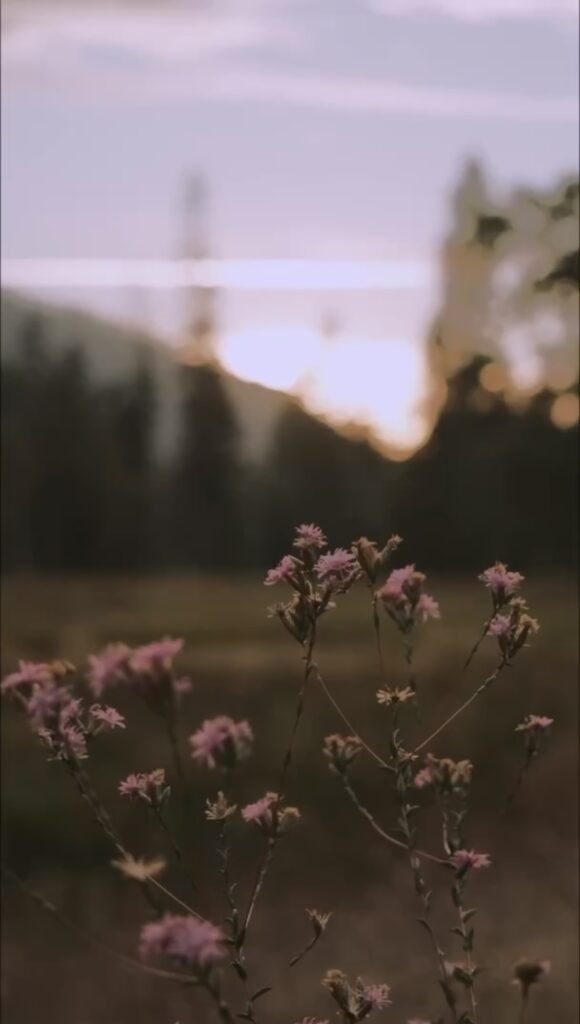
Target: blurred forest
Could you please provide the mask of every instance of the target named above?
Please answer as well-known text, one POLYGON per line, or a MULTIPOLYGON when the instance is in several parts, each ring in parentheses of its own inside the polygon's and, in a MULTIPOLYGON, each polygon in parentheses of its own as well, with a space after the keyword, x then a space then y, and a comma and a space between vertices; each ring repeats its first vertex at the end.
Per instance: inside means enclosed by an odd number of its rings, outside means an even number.
POLYGON ((177 365, 177 436, 170 452, 158 453, 159 392, 151 348, 142 344, 130 375, 112 382, 98 381, 87 366, 86 351, 75 343, 56 349, 47 343, 47 315, 31 307, 4 353, 2 380, 2 544, 5 570, 51 571, 192 569, 226 571, 262 568, 278 560, 297 521, 322 521, 334 543, 344 544, 360 533, 381 540, 392 530, 404 534, 418 562, 427 569, 472 570, 499 557, 523 568, 571 569, 577 564, 577 377, 579 180, 566 177, 549 196, 519 190, 502 204, 491 201, 482 170, 472 163, 466 168, 454 198, 452 228, 441 249, 442 302, 428 339, 431 379, 427 413, 433 428, 428 442, 406 463, 388 459, 366 437, 341 434, 306 412, 295 399, 282 400, 262 458, 249 460, 241 440, 241 427, 225 374, 216 361, 177 365), (509 356, 515 340, 521 353, 541 363, 541 384, 530 388, 510 377, 509 356))

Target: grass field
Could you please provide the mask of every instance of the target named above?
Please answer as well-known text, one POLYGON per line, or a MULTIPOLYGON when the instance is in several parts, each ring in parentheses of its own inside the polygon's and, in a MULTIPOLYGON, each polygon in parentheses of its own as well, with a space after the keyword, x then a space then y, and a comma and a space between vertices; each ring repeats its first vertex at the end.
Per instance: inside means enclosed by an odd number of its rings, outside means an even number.
MULTIPOLYGON (((481 909, 477 922, 477 956, 489 969, 481 978, 480 1024, 505 1024, 516 1020, 516 995, 509 983, 512 962, 523 954, 552 959, 554 970, 532 1005, 529 1022, 576 1020, 577 599, 573 579, 533 579, 525 591, 543 629, 509 672, 436 745, 434 753, 471 757, 478 765, 473 786, 477 811, 469 825, 470 845, 489 852, 495 865, 474 879, 472 898, 481 909), (499 813, 520 764, 513 728, 529 712, 555 717, 554 735, 508 816, 499 813)), ((373 834, 343 798, 320 753, 324 735, 344 729, 322 692, 313 686, 297 744, 290 794, 303 816, 281 847, 258 910, 248 953, 257 984, 274 984, 274 991, 263 999, 259 1024, 291 1024, 309 1013, 331 1018, 332 1007, 319 979, 329 966, 393 985, 393 1006, 383 1018, 403 1023, 409 1016, 434 1016, 442 1010, 427 940, 416 923, 417 909, 405 860, 373 834), (334 911, 326 937, 295 975, 286 962, 308 937, 305 907, 334 911)), ((287 739, 301 670, 299 649, 264 610, 275 597, 255 580, 161 578, 5 579, 3 583, 2 672, 10 670, 19 656, 37 659, 65 656, 81 665, 90 651, 120 638, 131 644, 169 634, 186 638, 181 666, 193 679, 194 690, 183 704, 181 733, 184 740, 207 715, 226 713, 251 720, 256 736, 255 755, 244 771, 238 798, 245 803, 273 786, 287 739)), ((3 718, 3 824, 5 861, 46 892, 74 919, 126 953, 132 953, 144 912, 139 893, 110 868, 111 853, 57 764, 48 765, 15 713, 6 708, 3 718)), ((204 1000, 131 973, 71 935, 7 883, 4 894, 3 1003, 5 1024, 169 1024, 211 1021, 204 1000)), ((421 717, 407 716, 409 742, 424 735, 478 685, 496 661, 494 643, 488 640, 466 675, 459 669, 488 612, 486 595, 476 580, 434 580, 429 587, 440 600, 443 619, 424 628, 417 651, 421 717)), ((367 740, 384 751, 388 719, 373 697, 379 682, 367 597, 363 590, 346 596, 322 627, 318 661, 331 690, 367 740)), ((117 781, 131 771, 170 765, 166 743, 157 723, 137 702, 122 700, 128 723, 126 736, 107 736, 91 768, 96 784, 136 854, 162 852, 162 840, 147 830, 139 807, 125 806, 116 793, 117 781)), ((211 893, 211 911, 216 918, 221 910, 210 827, 203 824, 203 802, 220 787, 215 775, 191 767, 191 818, 176 823, 194 834, 197 871, 211 893)), ((396 810, 384 776, 362 760, 356 771, 357 784, 385 827, 394 821, 396 810)), ((259 837, 239 826, 235 863, 242 902, 260 850, 259 837)), ((447 889, 435 887, 434 917, 452 960, 461 958, 448 929, 455 923, 447 889)), ((404 685, 405 668, 396 634, 385 628, 388 683, 404 685)), ((426 812, 424 843, 434 850, 437 840, 433 815, 426 812)), ((167 877, 179 889, 179 877, 170 872, 167 877)))

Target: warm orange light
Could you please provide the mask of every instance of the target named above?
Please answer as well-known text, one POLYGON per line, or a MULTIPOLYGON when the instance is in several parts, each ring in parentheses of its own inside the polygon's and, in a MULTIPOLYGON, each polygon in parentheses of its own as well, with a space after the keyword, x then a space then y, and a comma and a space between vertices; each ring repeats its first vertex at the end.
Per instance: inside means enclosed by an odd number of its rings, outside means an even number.
POLYGON ((301 326, 271 327, 255 326, 225 337, 220 345, 220 357, 226 369, 245 379, 276 389, 293 391, 301 397, 309 409, 339 426, 354 424, 374 435, 379 445, 391 446, 408 455, 425 440, 428 426, 416 409, 426 390, 426 366, 422 348, 405 339, 378 339, 339 337, 330 346, 319 333, 301 326))
POLYGON ((507 374, 504 368, 496 363, 489 363, 484 366, 479 375, 480 383, 485 390, 494 394, 504 391, 507 387, 509 382, 507 374))
POLYGON ((580 416, 580 401, 578 395, 570 393, 559 395, 553 402, 550 413, 553 424, 561 429, 569 429, 573 427, 578 423, 580 416))

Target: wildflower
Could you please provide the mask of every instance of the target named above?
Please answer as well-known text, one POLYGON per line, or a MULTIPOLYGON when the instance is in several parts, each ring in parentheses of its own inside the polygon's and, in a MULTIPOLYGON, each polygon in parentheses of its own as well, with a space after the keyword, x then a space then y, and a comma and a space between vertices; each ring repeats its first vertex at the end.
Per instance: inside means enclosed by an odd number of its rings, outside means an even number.
POLYGON ((430 618, 440 618, 439 605, 431 595, 423 593, 422 587, 426 579, 425 574, 417 571, 412 564, 405 567, 393 570, 384 585, 376 593, 375 597, 381 601, 387 613, 401 632, 408 633, 418 620, 424 623, 430 618))
POLYGON ((98 704, 93 704, 89 710, 90 716, 97 722, 112 729, 116 727, 125 728, 125 718, 115 708, 108 706, 102 706, 98 704))
POLYGON ((488 854, 483 853, 479 853, 473 850, 459 849, 452 855, 451 860, 459 875, 464 875, 470 868, 477 869, 486 868, 492 865, 488 854))
POLYGON ((389 986, 384 984, 376 985, 366 985, 359 977, 352 986, 347 976, 339 970, 329 970, 323 979, 322 983, 328 990, 347 1020, 352 1024, 356 1024, 369 1016, 372 1011, 386 1008, 390 1003, 389 995, 390 991, 389 986))
POLYGON ((514 984, 519 984, 521 988, 523 997, 527 999, 531 985, 539 982, 550 973, 551 967, 550 962, 545 960, 541 961, 522 959, 514 966, 514 984))
POLYGON ((434 785, 438 792, 442 794, 457 793, 461 794, 470 783, 473 767, 469 760, 454 761, 449 758, 436 758, 431 754, 427 754, 425 766, 415 775, 414 783, 417 788, 423 788, 429 785, 434 785))
POLYGON ((118 788, 120 795, 141 799, 154 808, 160 808, 171 792, 165 783, 165 772, 162 768, 146 773, 133 773, 120 783, 118 788))
POLYGON ((483 582, 490 591, 492 598, 494 611, 496 611, 505 605, 516 592, 524 578, 520 573, 508 571, 507 566, 500 562, 496 562, 493 566, 488 568, 479 576, 479 580, 483 582))
POLYGON ((326 583, 332 590, 344 590, 348 588, 358 575, 359 570, 354 555, 342 548, 338 548, 333 551, 320 556, 314 567, 319 580, 326 583))
POLYGON ((270 617, 277 616, 291 636, 300 643, 304 643, 309 636, 316 617, 329 607, 328 600, 320 605, 314 603, 314 599, 308 599, 304 595, 296 593, 289 603, 279 603, 269 608, 268 613, 270 617))
POLYGON ((1 692, 6 692, 17 689, 22 686, 32 686, 35 684, 45 685, 51 681, 52 677, 48 664, 42 663, 36 663, 20 660, 18 664, 18 670, 6 676, 1 682, 0 686, 1 692))
POLYGON ((285 555, 278 564, 277 566, 269 570, 264 581, 264 585, 269 586, 284 582, 294 585, 297 581, 297 572, 300 566, 293 557, 289 555, 285 555))
POLYGON ((192 691, 193 685, 191 681, 188 677, 181 677, 173 681, 173 687, 174 693, 178 696, 186 694, 192 691))
POLYGON ((388 689, 381 689, 377 691, 377 697, 378 703, 387 706, 387 707, 404 703, 415 698, 415 691, 410 687, 392 690, 388 689))
POLYGON ((331 913, 322 913, 314 909, 307 909, 306 913, 312 925, 315 936, 318 938, 322 935, 325 930, 332 915, 331 913))
POLYGON ((205 816, 207 821, 223 821, 233 815, 237 809, 237 805, 230 805, 223 792, 219 791, 215 801, 206 800, 206 807, 205 816))
POLYGON ((278 794, 270 792, 256 802, 246 805, 242 810, 242 816, 245 822, 256 824, 266 836, 273 837, 284 828, 290 819, 299 817, 299 811, 293 807, 280 807, 278 794))
POLYGON ((361 537, 352 545, 352 551, 361 569, 372 583, 375 582, 377 573, 381 562, 381 554, 378 549, 376 542, 372 541, 365 537, 361 537))
POLYGON ((438 602, 429 594, 421 594, 417 603, 417 611, 423 623, 427 622, 429 618, 440 619, 440 611, 438 602))
POLYGON ((221 930, 208 921, 200 921, 192 916, 183 916, 167 914, 160 919, 147 924, 142 928, 139 948, 140 954, 144 959, 160 956, 168 957, 193 970, 202 972, 224 958, 225 952, 224 948, 225 938, 221 930))
POLYGON ((116 643, 107 646, 100 654, 89 656, 88 681, 95 697, 99 698, 105 689, 126 679, 127 664, 131 651, 129 647, 122 643, 116 643))
POLYGON ((321 528, 314 524, 303 524, 297 528, 296 531, 297 536, 294 542, 294 547, 301 549, 320 549, 326 546, 327 540, 321 528))
POLYGON ((497 614, 492 620, 489 626, 488 633, 490 636, 503 637, 508 635, 511 629, 511 619, 509 615, 501 614, 497 614))
POLYGON ((253 735, 250 725, 247 721, 235 722, 227 716, 219 716, 213 719, 204 721, 200 729, 190 737, 193 759, 206 764, 210 769, 218 766, 231 769, 250 754, 253 735))
POLYGON ((530 633, 536 633, 539 629, 539 623, 529 615, 526 603, 522 599, 516 598, 511 601, 509 614, 496 614, 489 624, 488 635, 496 637, 503 657, 506 661, 510 661, 525 644, 530 633))
POLYGON ((150 878, 155 878, 162 874, 166 867, 166 861, 162 858, 157 858, 150 860, 146 860, 142 858, 135 858, 128 853, 124 858, 112 861, 112 865, 118 869, 126 877, 130 878, 137 881, 146 881, 150 878))
POLYGON ((414 779, 414 785, 418 788, 424 788, 430 785, 434 782, 434 773, 432 767, 428 765, 419 770, 414 779))
POLYGON ((362 745, 358 737, 350 736, 344 737, 338 734, 334 734, 326 737, 324 742, 323 753, 329 762, 330 768, 338 774, 345 774, 362 749, 362 745))
POLYGON ((139 675, 155 674, 161 671, 168 672, 171 668, 174 659, 181 650, 184 642, 182 639, 164 638, 161 640, 152 642, 135 649, 129 658, 129 665, 132 671, 139 675))
POLYGON ((531 715, 526 716, 523 722, 516 726, 515 732, 545 732, 550 728, 554 721, 554 719, 544 716, 531 715))

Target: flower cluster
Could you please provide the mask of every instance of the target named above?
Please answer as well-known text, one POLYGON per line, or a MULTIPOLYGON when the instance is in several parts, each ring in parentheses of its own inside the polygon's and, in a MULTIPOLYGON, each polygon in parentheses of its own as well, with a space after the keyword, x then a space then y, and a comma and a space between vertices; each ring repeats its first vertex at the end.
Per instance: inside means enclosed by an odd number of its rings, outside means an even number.
POLYGON ((74 666, 67 662, 43 663, 21 662, 17 671, 8 675, 2 682, 2 692, 15 698, 27 717, 33 730, 48 748, 53 758, 73 763, 88 757, 87 740, 105 729, 125 728, 125 719, 114 707, 93 704, 86 710, 81 699, 74 695, 71 680, 75 672, 74 666))
POLYGON ((362 745, 358 737, 350 736, 345 737, 338 734, 333 734, 325 738, 323 752, 329 763, 329 767, 335 772, 340 775, 344 775, 358 756, 362 749, 362 745))
POLYGON ((431 785, 442 795, 458 793, 463 794, 471 780, 473 766, 469 760, 454 761, 449 758, 437 758, 427 753, 425 766, 415 775, 414 783, 417 788, 424 788, 431 785))
POLYGON ((525 644, 530 634, 538 633, 539 625, 537 620, 531 617, 525 601, 519 598, 515 598, 511 602, 508 613, 497 613, 490 622, 488 629, 488 635, 497 638, 502 657, 506 662, 510 662, 525 644))
POLYGON ((409 565, 403 568, 392 570, 385 584, 377 591, 375 596, 382 604, 386 612, 402 633, 408 634, 417 622, 425 623, 429 618, 440 618, 439 605, 431 595, 423 592, 423 585, 426 579, 425 573, 417 572, 414 565, 409 565))
POLYGON ((166 785, 164 769, 157 769, 147 773, 132 773, 118 785, 120 795, 129 797, 133 799, 139 799, 156 809, 161 807, 170 795, 170 788, 166 785))
POLYGON ((175 699, 191 689, 191 682, 186 678, 177 676, 174 670, 174 660, 183 647, 183 639, 164 638, 133 649, 122 643, 110 644, 98 654, 89 656, 87 675, 89 685, 96 698, 100 698, 105 690, 121 684, 130 685, 143 696, 151 708, 159 714, 166 714, 172 706, 175 699))
POLYGON ((502 608, 515 595, 524 579, 520 573, 508 571, 507 566, 501 562, 497 562, 478 577, 490 591, 494 613, 502 608))
POLYGON ((375 1010, 383 1009, 390 1005, 390 987, 384 984, 374 985, 366 985, 360 977, 352 985, 347 977, 341 970, 329 970, 325 976, 322 982, 350 1024, 357 1024, 365 1019, 375 1010))
POLYGON ((204 721, 201 727, 190 738, 190 743, 192 747, 192 758, 212 769, 218 767, 230 770, 236 767, 239 762, 250 755, 253 735, 250 725, 247 721, 236 722, 227 716, 220 716, 204 721))
POLYGON ((286 554, 275 568, 269 570, 264 581, 267 587, 284 582, 295 592, 288 601, 275 604, 269 610, 269 615, 278 617, 284 627, 299 643, 304 644, 310 637, 317 619, 324 613, 334 606, 331 600, 332 595, 346 592, 359 577, 361 571, 354 555, 342 547, 331 551, 324 551, 327 545, 326 538, 320 528, 314 524, 304 524, 298 527, 293 545, 296 554, 286 554))
POLYGON ((287 825, 291 820, 296 819, 300 816, 297 808, 288 806, 281 806, 279 795, 270 791, 266 795, 253 803, 246 805, 242 810, 242 816, 245 822, 255 824, 265 836, 272 838, 278 835, 287 825))
POLYGON ((191 916, 167 914, 158 920, 147 924, 142 928, 139 951, 144 960, 161 956, 169 959, 177 966, 187 968, 198 973, 204 973, 212 966, 222 960, 225 954, 225 936, 219 928, 207 921, 199 920, 191 916))

